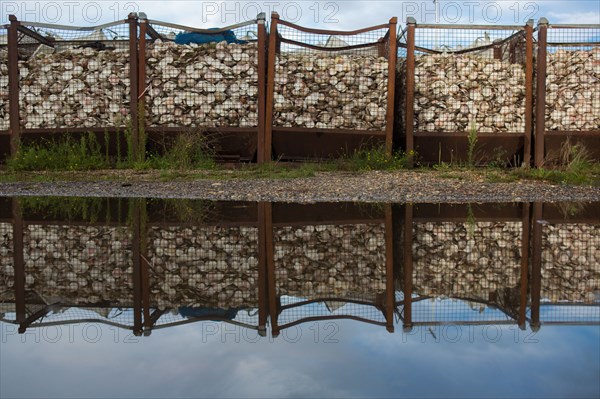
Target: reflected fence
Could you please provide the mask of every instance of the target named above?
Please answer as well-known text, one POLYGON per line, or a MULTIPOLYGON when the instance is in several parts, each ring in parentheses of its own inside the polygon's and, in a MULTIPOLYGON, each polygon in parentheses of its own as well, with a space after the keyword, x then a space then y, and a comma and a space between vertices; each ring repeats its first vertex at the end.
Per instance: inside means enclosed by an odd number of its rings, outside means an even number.
POLYGON ((383 327, 392 333, 398 324, 407 332, 414 327, 445 325, 513 325, 536 330, 544 325, 600 325, 600 222, 597 205, 515 204, 438 204, 392 205, 252 203, 127 199, 1 198, 0 217, 0 321, 17 325, 22 334, 29 328, 95 322, 129 330, 136 335, 149 335, 154 330, 203 321, 221 322, 276 336, 286 329, 306 323, 348 319, 383 327))
POLYGON ((19 21, 12 15, 9 24, 0 27, 0 150, 4 159, 17 151, 21 143, 65 135, 94 134, 102 151, 120 158, 126 150, 133 159, 143 158, 146 151, 166 151, 179 135, 202 136, 220 159, 263 163, 272 159, 295 160, 349 156, 356 150, 371 147, 405 151, 415 161, 425 164, 451 162, 516 166, 532 164, 536 166, 564 161, 572 147, 580 143, 592 158, 600 159, 600 79, 597 66, 600 61, 600 25, 552 25, 544 18, 521 25, 442 25, 420 24, 410 17, 399 29, 396 17, 383 24, 350 31, 323 30, 294 24, 273 13, 267 26, 266 16, 214 30, 148 19, 142 12, 119 21, 88 28, 19 21))

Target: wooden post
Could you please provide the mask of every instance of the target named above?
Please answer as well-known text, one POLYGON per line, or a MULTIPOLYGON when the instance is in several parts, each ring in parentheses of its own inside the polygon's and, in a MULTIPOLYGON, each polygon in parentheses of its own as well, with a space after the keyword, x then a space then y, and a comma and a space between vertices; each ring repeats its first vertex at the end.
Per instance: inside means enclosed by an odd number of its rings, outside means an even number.
POLYGON ((525 330, 526 326, 526 313, 528 294, 529 259, 530 247, 530 204, 524 202, 522 212, 522 232, 521 255, 520 293, 520 300, 518 320, 519 329, 525 330))
MULTIPOLYGON (((497 60, 502 60, 502 48, 500 44, 496 43, 493 48, 493 58, 497 60)), ((499 42, 500 40, 496 39, 495 42, 499 42)))
POLYGON ((405 96, 406 100, 405 125, 405 133, 406 137, 405 148, 408 158, 408 167, 414 167, 414 100, 415 78, 415 38, 416 20, 411 17, 407 17, 407 49, 406 72, 406 92, 405 96))
POLYGON ((10 25, 7 32, 8 50, 9 99, 9 123, 10 145, 10 152, 11 156, 15 156, 18 151, 20 144, 20 122, 19 99, 19 77, 18 54, 18 27, 20 24, 15 15, 9 15, 10 25))
POLYGON ((534 332, 540 329, 540 312, 541 290, 541 275, 542 253, 542 230, 545 223, 542 219, 543 215, 543 204, 539 202, 534 203, 533 218, 533 245, 531 281, 531 327, 534 332))
POLYGON ((386 264, 386 286, 385 309, 386 328, 388 332, 393 333, 394 329, 395 292, 394 265, 394 251, 393 222, 393 213, 391 204, 385 204, 385 246, 386 256, 385 260, 386 264))
POLYGON ((274 109, 274 88, 275 68, 278 40, 277 26, 279 19, 279 13, 273 12, 271 16, 271 21, 269 37, 269 41, 267 61, 268 62, 267 79, 267 86, 265 114, 265 124, 264 155, 263 162, 271 162, 273 115, 274 109))
POLYGON ((547 32, 548 22, 547 18, 540 18, 538 25, 538 43, 537 66, 536 106, 535 141, 535 150, 534 158, 535 166, 539 168, 543 166, 545 154, 545 105, 546 83, 547 32))
POLYGON ((266 96, 267 53, 267 35, 265 23, 266 15, 262 13, 257 16, 258 42, 258 104, 257 108, 258 112, 258 118, 257 157, 257 163, 261 164, 265 162, 266 155, 265 146, 265 118, 266 96))
POLYGON ((386 154, 391 157, 393 148, 394 117, 395 103, 395 97, 397 54, 397 17, 392 17, 389 22, 390 26, 389 37, 388 73, 388 92, 387 101, 386 124, 386 154))
POLYGON ((403 311, 403 329, 407 332, 412 329, 412 295, 413 263, 412 249, 413 237, 413 204, 405 204, 404 231, 404 249, 403 280, 404 280, 403 287, 404 302, 403 311))
POLYGON ((18 199, 13 198, 12 203, 13 231, 13 257, 14 279, 16 318, 17 323, 24 323, 26 319, 25 288, 24 246, 23 227, 23 221, 22 210, 18 199))
POLYGON ((141 161, 143 156, 140 156, 140 152, 145 155, 145 149, 140 148, 139 137, 138 114, 138 98, 139 94, 138 85, 138 76, 139 72, 138 63, 138 24, 137 15, 134 13, 130 13, 126 22, 129 24, 129 51, 130 69, 129 73, 130 83, 130 110, 131 124, 132 156, 134 161, 141 161))
POLYGON ((526 72, 526 91, 525 114, 525 120, 524 153, 523 164, 530 167, 531 161, 531 143, 533 124, 533 20, 529 20, 525 26, 526 38, 526 50, 525 54, 526 72))

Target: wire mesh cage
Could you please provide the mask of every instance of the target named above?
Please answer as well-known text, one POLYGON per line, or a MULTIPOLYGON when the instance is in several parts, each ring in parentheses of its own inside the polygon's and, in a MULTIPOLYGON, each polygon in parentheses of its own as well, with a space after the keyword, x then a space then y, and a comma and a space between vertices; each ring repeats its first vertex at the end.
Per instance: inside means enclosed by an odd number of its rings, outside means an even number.
POLYGON ((386 130, 389 97, 394 95, 388 92, 388 75, 390 62, 395 62, 395 50, 390 59, 390 24, 386 24, 350 32, 321 31, 302 27, 277 19, 276 26, 276 54, 270 53, 276 58, 269 61, 274 62, 273 126, 327 129, 344 129, 382 131, 386 130))
POLYGON ((597 309, 600 313, 600 225, 594 224, 570 223, 562 224, 544 224, 542 232, 542 281, 541 296, 542 300, 554 304, 595 304, 597 309))
POLYGON ((264 65, 259 64, 260 54, 266 52, 263 36, 259 31, 264 28, 264 17, 261 13, 257 19, 218 29, 202 29, 149 20, 141 22, 146 33, 145 66, 146 76, 144 94, 146 106, 146 122, 149 127, 206 128, 220 127, 247 128, 257 128, 261 110, 259 104, 260 78, 266 73, 264 65))
MULTIPOLYGON (((254 227, 193 226, 187 227, 163 227, 151 226, 148 231, 147 248, 147 262, 150 292, 150 307, 159 310, 169 309, 176 313, 175 319, 194 319, 212 317, 233 320, 258 309, 258 288, 259 284, 258 269, 258 229, 254 227)), ((162 316, 157 322, 164 323, 171 323, 162 316)))
POLYGON ((545 131, 600 131, 600 24, 594 25, 551 25, 547 27, 546 41, 543 45, 546 51, 545 78, 545 116, 544 121, 537 121, 545 124, 545 131))
MULTIPOLYGON (((524 134, 526 127, 526 92, 532 88, 526 85, 526 66, 532 63, 532 59, 526 57, 526 27, 510 26, 469 27, 424 25, 417 24, 414 36, 415 59, 413 68, 407 69, 406 59, 400 57, 398 70, 414 76, 414 89, 413 122, 415 132, 443 132, 510 133, 524 134)), ((407 48, 408 34, 401 35, 399 48, 407 48)))
POLYGON ((400 35, 398 46, 407 57, 399 57, 397 83, 399 91, 406 97, 398 101, 397 118, 401 121, 396 124, 404 139, 406 152, 416 151, 419 159, 427 163, 439 162, 468 161, 472 163, 502 162, 508 164, 528 163, 530 155, 530 139, 533 123, 533 21, 523 26, 493 25, 486 26, 418 24, 410 18, 406 28, 400 35))
POLYGON ((13 228, 11 223, 0 223, 0 303, 3 308, 0 313, 5 313, 11 309, 14 311, 14 260, 13 228))
MULTIPOLYGON (((521 264, 522 222, 485 222, 469 221, 460 223, 448 222, 435 222, 415 223, 413 229, 413 288, 415 293, 422 296, 464 298, 476 299, 485 302, 496 302, 510 297, 512 292, 520 287, 521 264)), ((518 307, 518 300, 514 305, 518 307)))
POLYGON ((385 323, 385 314, 383 310, 387 279, 394 276, 388 276, 386 271, 385 226, 381 224, 345 224, 341 225, 311 225, 275 227, 273 231, 274 239, 275 293, 281 304, 277 317, 277 322, 282 327, 314 318, 359 318, 365 321, 385 323))
POLYGON ((517 321, 514 316, 498 305, 479 302, 474 300, 449 298, 419 298, 412 301, 412 320, 415 325, 461 324, 513 324, 517 321))
POLYGON ((5 26, 0 26, 0 131, 6 131, 9 127, 9 94, 8 89, 9 85, 8 70, 8 58, 7 35, 8 31, 5 26))
POLYGON ((92 129, 123 128, 131 124, 130 105, 130 59, 130 21, 125 20, 94 27, 76 27, 55 25, 32 22, 13 22, 18 24, 19 90, 21 127, 25 129, 78 130, 92 129))
POLYGON ((25 279, 25 287, 27 291, 35 293, 47 304, 59 303, 66 306, 88 306, 108 303, 113 306, 132 307, 133 295, 133 253, 131 232, 127 227, 41 224, 29 224, 25 227, 23 236, 25 279))

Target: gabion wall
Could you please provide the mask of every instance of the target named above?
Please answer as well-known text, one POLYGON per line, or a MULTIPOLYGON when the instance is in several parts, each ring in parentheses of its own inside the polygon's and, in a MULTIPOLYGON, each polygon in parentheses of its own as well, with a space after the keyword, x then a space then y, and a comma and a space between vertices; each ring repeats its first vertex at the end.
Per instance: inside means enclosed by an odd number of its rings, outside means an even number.
POLYGON ((372 225, 368 224, 355 224, 351 225, 325 225, 294 227, 274 227, 275 275, 277 294, 311 299, 328 296, 337 297, 369 296, 386 291, 385 228, 383 224, 372 225))
POLYGON ((176 308, 183 306, 224 308, 237 307, 258 307, 258 229, 254 227, 191 227, 187 228, 175 227, 163 228, 153 227, 149 229, 148 242, 148 259, 150 263, 150 298, 151 304, 161 309, 176 308))
POLYGON ((0 223, 0 302, 10 301, 14 301, 14 268, 13 263, 14 259, 13 240, 13 228, 11 224, 7 223, 0 223))
POLYGON ((518 286, 520 277, 521 263, 521 246, 522 224, 518 222, 479 222, 471 223, 428 222, 414 224, 413 233, 413 293, 425 296, 437 296, 488 299, 490 294, 504 289, 518 286))

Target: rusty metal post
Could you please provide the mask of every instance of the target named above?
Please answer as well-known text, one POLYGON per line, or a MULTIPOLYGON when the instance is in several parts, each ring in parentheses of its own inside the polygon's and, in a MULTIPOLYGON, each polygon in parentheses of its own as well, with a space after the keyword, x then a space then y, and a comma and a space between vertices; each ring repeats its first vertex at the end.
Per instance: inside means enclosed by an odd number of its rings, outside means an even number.
POLYGON ((408 157, 408 167, 414 167, 414 100, 415 78, 415 40, 416 20, 411 17, 407 17, 407 43, 406 78, 405 95, 406 100, 405 125, 405 150, 408 157))
POLYGON ((269 313, 273 337, 279 336, 280 330, 278 325, 279 303, 277 295, 275 270, 274 255, 273 229, 272 216, 272 203, 268 202, 264 205, 265 235, 265 248, 268 285, 269 307, 269 313))
POLYGON ((268 63, 267 78, 267 88, 265 114, 265 135, 263 152, 264 150, 263 162, 271 162, 272 137, 274 102, 274 90, 275 68, 278 40, 277 26, 279 19, 279 13, 273 12, 271 16, 267 62, 268 63))
POLYGON ((396 75, 397 55, 397 17, 392 17, 389 22, 390 26, 389 37, 388 74, 388 91, 387 100, 386 123, 386 137, 385 141, 386 149, 386 155, 392 156, 393 144, 394 120, 396 75))
POLYGON ((138 99, 139 94, 138 85, 138 76, 139 72, 138 63, 138 21, 136 13, 130 13, 126 22, 129 24, 129 51, 130 69, 129 73, 130 83, 130 110, 131 124, 132 156, 134 161, 138 161, 141 160, 140 153, 145 153, 145 149, 140 148, 139 138, 138 99))
POLYGON ((543 204, 539 202, 534 203, 533 216, 533 249, 532 260, 531 283, 531 319, 530 323, 533 331, 539 330, 540 324, 540 312, 541 290, 541 278, 542 250, 542 231, 543 227, 546 222, 542 220, 543 214, 543 204))
POLYGON ((405 204, 404 231, 404 244, 403 285, 404 304, 403 309, 403 329, 407 332, 412 329, 412 297, 413 261, 412 251, 413 237, 413 204, 405 204))
POLYGON ((258 24, 257 28, 258 30, 258 104, 257 108, 258 112, 258 118, 257 157, 257 163, 261 164, 265 162, 266 153, 265 148, 265 117, 266 95, 267 53, 267 46, 266 17, 265 13, 262 13, 257 16, 258 24))
POLYGON ((259 262, 258 267, 258 303, 259 311, 258 334, 261 336, 266 336, 266 326, 269 313, 269 292, 267 260, 267 247, 266 240, 267 234, 265 214, 266 216, 266 206, 264 202, 259 202, 258 206, 258 258, 259 262))
POLYGON ((385 259, 386 265, 386 286, 385 309, 386 328, 388 332, 393 333, 394 331, 394 319, 395 301, 394 256, 393 218, 392 204, 385 204, 385 245, 386 255, 385 259))
MULTIPOLYGON (((146 38, 147 34, 148 22, 147 18, 139 21, 138 61, 138 74, 137 78, 138 94, 137 98, 138 104, 137 103, 138 115, 138 124, 137 128, 140 136, 145 138, 146 120, 147 120, 145 103, 146 83, 146 51, 147 43, 146 38)), ((145 147, 142 151, 142 161, 145 157, 145 147)))
POLYGON ((24 254, 23 219, 22 210, 18 199, 13 197, 12 204, 13 232, 13 257, 14 279, 16 318, 17 323, 24 323, 26 319, 25 288, 25 277, 24 254))
POLYGON ((11 156, 15 156, 18 151, 20 144, 20 122, 19 99, 19 77, 18 54, 18 27, 20 24, 15 15, 9 15, 10 25, 7 32, 8 50, 9 99, 9 123, 10 145, 10 152, 11 156))
MULTIPOLYGON (((500 44, 496 43, 493 47, 493 58, 497 60, 502 60, 502 48, 500 44)), ((495 42, 499 42, 501 40, 495 40, 495 42)))
POLYGON ((539 167, 543 166, 545 154, 545 106, 546 84, 547 42, 548 19, 544 18, 540 18, 538 25, 538 43, 537 64, 536 109, 535 134, 534 138, 535 142, 534 158, 535 166, 539 167))
POLYGON ((530 217, 531 219, 530 210, 530 204, 524 202, 522 212, 522 232, 521 255, 520 293, 520 301, 518 319, 518 324, 520 329, 525 330, 526 326, 526 311, 528 295, 529 258, 530 250, 530 217))
POLYGON ((531 143, 533 124, 533 20, 529 20, 525 26, 526 38, 526 51, 525 55, 526 71, 526 91, 525 114, 524 150, 523 164, 530 167, 531 161, 531 143))
POLYGON ((142 301, 141 260, 142 249, 141 236, 141 216, 139 199, 131 199, 132 203, 131 209, 133 214, 131 230, 132 228, 132 242, 133 270, 132 274, 133 284, 133 304, 134 322, 133 331, 134 335, 139 336, 142 334, 142 301))

